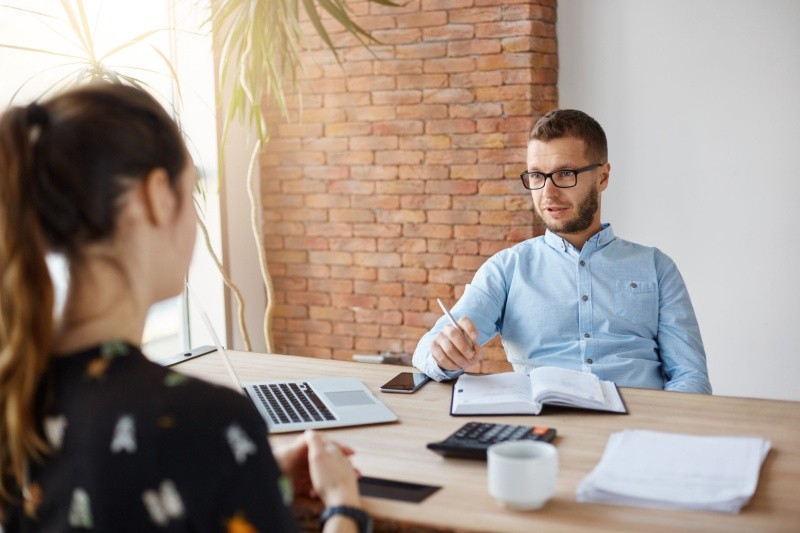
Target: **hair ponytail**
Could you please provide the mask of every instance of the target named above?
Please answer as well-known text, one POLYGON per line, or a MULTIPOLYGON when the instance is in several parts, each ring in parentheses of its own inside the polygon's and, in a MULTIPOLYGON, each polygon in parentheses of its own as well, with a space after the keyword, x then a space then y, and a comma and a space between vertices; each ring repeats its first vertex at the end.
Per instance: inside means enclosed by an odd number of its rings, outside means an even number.
POLYGON ((49 448, 36 419, 36 402, 37 388, 49 361, 53 331, 53 314, 54 292, 45 257, 47 248, 37 213, 34 186, 36 140, 47 126, 46 110, 35 104, 29 108, 11 108, 0 117, 0 519, 3 507, 14 498, 19 488, 24 487, 27 461, 41 457, 49 448))

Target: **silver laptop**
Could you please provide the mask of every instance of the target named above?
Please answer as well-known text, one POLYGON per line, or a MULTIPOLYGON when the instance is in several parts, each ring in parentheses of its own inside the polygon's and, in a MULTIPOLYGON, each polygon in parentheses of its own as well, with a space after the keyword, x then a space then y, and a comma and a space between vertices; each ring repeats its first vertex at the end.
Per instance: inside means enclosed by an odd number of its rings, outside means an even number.
POLYGON ((268 425, 271 434, 316 429, 394 422, 399 418, 359 380, 352 377, 339 377, 253 382, 241 383, 232 365, 227 353, 199 302, 192 294, 205 324, 226 366, 231 378, 253 402, 268 425))

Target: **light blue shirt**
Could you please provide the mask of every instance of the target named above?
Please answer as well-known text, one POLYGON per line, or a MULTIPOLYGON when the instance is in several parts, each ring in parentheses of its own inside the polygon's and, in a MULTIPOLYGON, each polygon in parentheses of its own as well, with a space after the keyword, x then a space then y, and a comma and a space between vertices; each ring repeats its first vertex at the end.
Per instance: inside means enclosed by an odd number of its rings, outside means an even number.
MULTIPOLYGON (((528 372, 536 366, 555 366, 589 372, 620 386, 702 393, 711 393, 704 349, 695 314, 684 282, 674 262, 658 249, 635 244, 615 237, 611 226, 606 224, 603 230, 590 238, 580 251, 549 230, 544 236, 530 239, 497 253, 481 266, 452 311, 454 317, 468 316, 476 326, 480 346, 500 333, 507 358, 517 372, 528 372)), ((439 382, 457 376, 461 371, 447 372, 440 368, 430 354, 431 341, 449 321, 443 316, 420 341, 413 356, 413 365, 439 382)))

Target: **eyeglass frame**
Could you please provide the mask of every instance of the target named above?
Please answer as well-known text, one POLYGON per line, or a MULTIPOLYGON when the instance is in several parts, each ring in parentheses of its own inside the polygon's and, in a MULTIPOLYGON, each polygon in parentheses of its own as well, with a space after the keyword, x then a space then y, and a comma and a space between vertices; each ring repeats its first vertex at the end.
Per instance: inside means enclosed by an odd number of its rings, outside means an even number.
POLYGON ((580 173, 590 171, 603 165, 603 163, 596 163, 577 169, 561 169, 548 173, 524 171, 519 175, 524 187, 528 190, 539 190, 545 187, 548 178, 554 186, 558 188, 571 188, 577 186, 577 178, 580 173), (574 183, 571 185, 562 186, 557 184, 553 178, 556 173, 570 172, 574 173, 575 179, 574 183), (526 185, 526 177, 535 174, 545 177, 541 187, 532 188, 526 185))

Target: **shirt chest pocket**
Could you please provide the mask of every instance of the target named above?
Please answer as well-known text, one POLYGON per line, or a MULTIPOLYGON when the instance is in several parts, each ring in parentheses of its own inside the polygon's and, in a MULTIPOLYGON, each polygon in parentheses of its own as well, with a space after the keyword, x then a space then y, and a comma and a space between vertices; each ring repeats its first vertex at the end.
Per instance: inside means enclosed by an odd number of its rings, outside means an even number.
POLYGON ((658 298, 657 285, 656 281, 624 280, 617 279, 614 283, 614 310, 616 315, 634 324, 643 324, 655 322, 658 317, 658 298))

